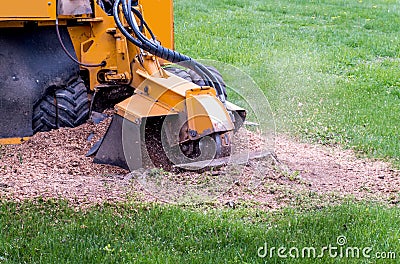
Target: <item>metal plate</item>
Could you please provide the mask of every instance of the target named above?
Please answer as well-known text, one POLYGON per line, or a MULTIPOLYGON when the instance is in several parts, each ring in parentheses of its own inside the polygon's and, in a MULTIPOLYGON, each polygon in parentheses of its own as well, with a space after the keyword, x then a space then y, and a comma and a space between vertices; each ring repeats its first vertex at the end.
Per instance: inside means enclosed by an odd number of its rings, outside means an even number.
POLYGON ((31 20, 35 19, 36 20, 41 18, 44 20, 55 20, 56 16, 56 0, 37 0, 33 1, 29 0, 23 1, 3 1, 2 6, 0 10, 0 21, 21 20, 31 20))

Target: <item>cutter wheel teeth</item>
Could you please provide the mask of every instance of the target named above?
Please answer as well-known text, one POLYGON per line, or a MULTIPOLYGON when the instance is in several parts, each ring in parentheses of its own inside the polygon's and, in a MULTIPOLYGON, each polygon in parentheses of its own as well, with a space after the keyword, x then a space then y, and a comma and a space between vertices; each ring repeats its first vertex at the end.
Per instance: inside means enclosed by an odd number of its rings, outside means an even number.
MULTIPOLYGON (((222 145, 221 136, 217 133, 205 137, 199 140, 186 142, 186 143, 173 146, 168 145, 165 133, 161 130, 162 124, 155 122, 154 123, 146 124, 145 141, 146 150, 151 162, 155 167, 159 167, 169 171, 186 170, 184 163, 189 163, 204 162, 204 164, 210 163, 214 160, 229 156, 231 149, 229 145, 222 145)), ((198 168, 194 170, 203 170, 208 166, 203 166, 203 168, 198 168)))

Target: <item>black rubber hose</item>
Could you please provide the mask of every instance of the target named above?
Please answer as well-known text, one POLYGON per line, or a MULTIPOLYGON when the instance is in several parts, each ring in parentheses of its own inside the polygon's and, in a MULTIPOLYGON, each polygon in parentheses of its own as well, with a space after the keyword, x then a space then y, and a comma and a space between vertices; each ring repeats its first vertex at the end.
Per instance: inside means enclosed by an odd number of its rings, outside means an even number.
POLYGON ((125 29, 120 20, 118 16, 118 8, 120 0, 116 0, 114 3, 113 10, 113 15, 117 26, 123 35, 131 42, 136 46, 138 46, 140 49, 142 45, 139 41, 132 37, 132 35, 125 29))
POLYGON ((56 24, 55 22, 56 28, 56 33, 60 44, 62 48, 65 53, 70 59, 76 63, 81 66, 88 67, 102 67, 106 66, 106 62, 104 61, 98 64, 89 64, 83 63, 74 58, 69 52, 65 46, 62 40, 59 30, 58 18, 56 18, 56 24))
POLYGON ((137 9, 133 8, 131 9, 140 20, 142 24, 147 30, 154 41, 156 40, 155 36, 150 28, 144 19, 142 15, 137 9))

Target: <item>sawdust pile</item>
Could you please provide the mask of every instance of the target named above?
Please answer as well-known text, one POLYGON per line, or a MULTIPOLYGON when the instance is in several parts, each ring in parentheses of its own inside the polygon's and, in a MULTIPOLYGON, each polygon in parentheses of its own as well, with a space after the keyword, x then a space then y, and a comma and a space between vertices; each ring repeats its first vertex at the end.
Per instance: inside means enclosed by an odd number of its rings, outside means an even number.
MULTIPOLYGON (((350 196, 359 199, 378 199, 394 204, 399 204, 400 182, 400 172, 392 168, 388 163, 357 158, 351 150, 344 150, 339 147, 332 147, 299 143, 290 138, 280 135, 275 138, 277 159, 271 157, 264 159, 251 161, 239 167, 229 166, 205 172, 183 172, 176 174, 151 170, 145 175, 176 177, 175 182, 182 182, 185 187, 187 182, 195 182, 199 180, 221 178, 225 189, 220 188, 217 196, 219 203, 232 205, 252 203, 267 209, 275 209, 287 205, 304 204, 305 200, 315 206, 322 206, 335 200, 350 196)), ((11 146, 0 146, 0 198, 19 201, 38 198, 49 199, 67 199, 72 205, 81 207, 108 202, 114 202, 130 200, 147 201, 161 201, 171 199, 162 193, 163 189, 151 189, 143 183, 143 172, 132 173, 114 166, 93 164, 92 158, 84 156, 96 141, 103 136, 111 120, 110 117, 99 124, 88 123, 76 128, 65 128, 44 133, 39 133, 23 144, 11 146)), ((258 138, 252 133, 247 133, 250 144, 257 148, 258 138)))
POLYGON ((130 182, 123 177, 128 172, 113 166, 93 164, 91 158, 84 155, 97 140, 101 138, 110 123, 110 118, 97 125, 88 123, 76 128, 64 128, 47 132, 36 133, 30 140, 20 145, 8 146, 2 146, 0 152, 0 195, 17 200, 30 199, 41 197, 45 199, 52 198, 63 198, 79 204, 87 204, 100 203, 104 201, 117 201, 126 199, 126 190, 124 189, 130 182))

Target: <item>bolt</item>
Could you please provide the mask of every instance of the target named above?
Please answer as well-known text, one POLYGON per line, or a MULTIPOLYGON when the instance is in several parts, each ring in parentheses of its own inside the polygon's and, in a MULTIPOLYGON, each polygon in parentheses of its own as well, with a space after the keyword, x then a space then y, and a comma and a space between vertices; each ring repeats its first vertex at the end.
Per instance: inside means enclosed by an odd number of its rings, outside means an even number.
POLYGON ((189 133, 191 137, 196 137, 197 135, 197 131, 193 130, 190 130, 189 133))

